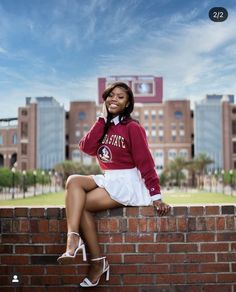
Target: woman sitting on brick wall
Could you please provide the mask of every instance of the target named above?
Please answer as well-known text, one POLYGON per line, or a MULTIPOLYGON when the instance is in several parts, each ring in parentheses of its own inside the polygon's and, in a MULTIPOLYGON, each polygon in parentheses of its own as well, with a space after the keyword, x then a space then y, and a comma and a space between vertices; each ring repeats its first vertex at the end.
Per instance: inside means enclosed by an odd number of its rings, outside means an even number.
POLYGON ((80 149, 87 154, 93 156, 97 156, 99 164, 104 173, 103 175, 93 175, 87 176, 73 175, 68 178, 66 185, 66 196, 65 200, 68 232, 66 252, 57 259, 60 264, 67 264, 71 262, 79 250, 83 250, 83 260, 87 259, 84 242, 89 251, 91 257, 88 275, 80 285, 83 287, 88 287, 97 286, 102 274, 106 274, 106 280, 109 280, 109 270, 110 268, 105 256, 101 256, 97 235, 96 228, 92 213, 114 208, 125 206, 144 206, 153 205, 157 210, 159 217, 168 213, 170 207, 161 200, 159 181, 152 156, 149 150, 146 136, 144 128, 136 121, 132 119, 130 115, 134 107, 134 100, 133 93, 129 86, 121 82, 115 82, 104 91, 103 96, 104 101, 102 115, 89 131, 85 137, 83 137, 79 144, 80 149))

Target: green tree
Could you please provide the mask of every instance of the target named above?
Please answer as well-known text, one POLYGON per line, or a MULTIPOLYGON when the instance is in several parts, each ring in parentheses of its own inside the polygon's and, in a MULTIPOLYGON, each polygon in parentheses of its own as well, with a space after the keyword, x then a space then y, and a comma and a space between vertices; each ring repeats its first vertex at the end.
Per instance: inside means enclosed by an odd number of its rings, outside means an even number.
POLYGON ((204 176, 206 174, 207 168, 208 165, 213 163, 215 161, 208 156, 204 153, 200 153, 194 158, 192 162, 193 166, 193 168, 195 172, 196 173, 198 178, 197 182, 197 186, 200 190, 201 189, 203 188, 204 176))
POLYGON ((179 187, 181 186, 181 181, 186 178, 186 177, 183 171, 186 167, 187 163, 186 159, 181 156, 177 156, 174 160, 169 161, 169 162, 167 165, 166 171, 169 175, 169 179, 172 181, 179 187))

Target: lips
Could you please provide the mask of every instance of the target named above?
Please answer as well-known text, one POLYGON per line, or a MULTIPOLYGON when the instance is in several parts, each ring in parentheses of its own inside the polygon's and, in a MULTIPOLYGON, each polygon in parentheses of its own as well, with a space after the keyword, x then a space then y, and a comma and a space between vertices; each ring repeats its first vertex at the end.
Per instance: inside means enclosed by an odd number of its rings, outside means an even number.
POLYGON ((118 105, 116 104, 111 104, 110 103, 109 108, 114 109, 118 108, 118 105))

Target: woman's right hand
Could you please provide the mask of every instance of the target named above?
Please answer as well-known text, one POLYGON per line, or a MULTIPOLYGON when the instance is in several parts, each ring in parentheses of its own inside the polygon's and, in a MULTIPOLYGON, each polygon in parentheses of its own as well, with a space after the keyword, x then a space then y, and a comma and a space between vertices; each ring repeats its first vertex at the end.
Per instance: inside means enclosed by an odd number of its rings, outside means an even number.
POLYGON ((104 102, 102 106, 102 116, 106 119, 107 119, 108 113, 107 108, 105 102, 104 102))

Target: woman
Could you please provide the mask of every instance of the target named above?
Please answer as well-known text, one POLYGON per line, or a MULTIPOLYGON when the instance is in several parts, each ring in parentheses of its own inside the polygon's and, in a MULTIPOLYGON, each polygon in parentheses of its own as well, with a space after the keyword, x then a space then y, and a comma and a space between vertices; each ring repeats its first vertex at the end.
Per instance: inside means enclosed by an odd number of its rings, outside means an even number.
POLYGON ((106 280, 109 280, 109 265, 106 257, 101 256, 95 224, 92 213, 114 208, 125 206, 143 206, 154 205, 157 209, 159 215, 162 216, 168 213, 170 207, 164 203, 161 199, 159 180, 155 170, 154 162, 148 147, 145 131, 138 122, 132 119, 130 115, 134 107, 134 99, 132 91, 126 83, 116 82, 106 89, 103 94, 104 103, 103 106, 103 114, 93 126, 84 138, 79 142, 79 146, 82 151, 92 156, 97 156, 100 167, 104 171, 104 175, 93 175, 89 176, 73 175, 68 178, 66 185, 66 200, 65 198, 68 232, 66 252, 62 256, 58 258, 58 262, 62 264, 70 263, 80 249, 83 253, 83 259, 86 260, 85 242, 91 256, 90 265, 88 275, 80 285, 83 287, 90 287, 97 286, 102 274, 106 274, 106 280), (83 238, 80 237, 79 230, 83 238))

